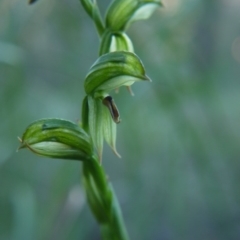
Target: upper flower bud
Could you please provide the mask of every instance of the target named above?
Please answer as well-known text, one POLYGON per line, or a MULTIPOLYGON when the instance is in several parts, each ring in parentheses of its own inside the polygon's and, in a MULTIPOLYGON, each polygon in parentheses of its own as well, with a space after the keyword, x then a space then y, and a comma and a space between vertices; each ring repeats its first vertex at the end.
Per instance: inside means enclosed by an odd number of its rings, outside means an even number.
POLYGON ((100 51, 99 54, 100 56, 107 53, 117 51, 123 51, 134 52, 133 46, 131 41, 129 37, 123 32, 120 31, 114 32, 107 30, 103 35, 101 39, 100 51))
POLYGON ((44 156, 55 158, 67 159, 84 160, 88 159, 92 157, 93 151, 90 137, 88 135, 82 128, 72 122, 60 119, 43 119, 35 122, 30 125, 26 130, 20 140, 21 142, 19 149, 23 148, 27 148, 37 154, 44 156))
POLYGON ((138 20, 142 19, 146 19, 151 16, 151 15, 156 8, 162 5, 161 1, 159 0, 116 0, 111 2, 111 4, 107 11, 106 16, 106 27, 112 30, 116 31, 120 31, 125 30, 129 23, 138 20))
POLYGON ((103 96, 107 93, 122 86, 130 86, 136 81, 142 80, 146 80, 150 81, 150 79, 146 76, 144 67, 141 61, 136 54, 129 52, 120 51, 118 52, 113 52, 105 54, 98 58, 98 59, 93 65, 90 69, 88 74, 86 77, 84 85, 86 94, 92 94, 96 97, 103 96))

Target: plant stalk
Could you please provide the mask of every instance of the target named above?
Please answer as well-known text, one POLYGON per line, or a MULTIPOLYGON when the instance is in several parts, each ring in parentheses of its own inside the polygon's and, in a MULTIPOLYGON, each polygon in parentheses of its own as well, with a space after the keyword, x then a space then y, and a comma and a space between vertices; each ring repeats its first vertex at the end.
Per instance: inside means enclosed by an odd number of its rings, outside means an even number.
POLYGON ((103 240, 129 240, 129 239, 123 219, 117 198, 111 184, 107 179, 103 168, 96 157, 94 157, 89 161, 84 161, 83 166, 83 181, 86 191, 88 202, 92 211, 100 226, 101 233, 103 240))

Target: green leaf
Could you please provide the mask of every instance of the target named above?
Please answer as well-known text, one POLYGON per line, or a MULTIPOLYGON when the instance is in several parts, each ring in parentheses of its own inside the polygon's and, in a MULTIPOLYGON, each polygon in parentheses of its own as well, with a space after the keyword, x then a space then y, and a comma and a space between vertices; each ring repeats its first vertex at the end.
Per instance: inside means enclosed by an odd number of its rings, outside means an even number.
POLYGON ((117 31, 119 32, 114 32, 107 30, 102 36, 101 41, 100 50, 99 54, 100 56, 107 53, 117 51, 123 51, 134 52, 133 46, 131 41, 127 35, 123 32, 117 31))
POLYGON ((131 22, 142 19, 146 19, 150 17, 153 12, 157 7, 162 6, 162 4, 160 0, 116 0, 111 2, 111 4, 107 11, 106 16, 106 27, 112 30, 117 31, 122 31, 126 29, 126 28, 131 22))
POLYGON ((86 160, 90 158, 93 153, 93 149, 91 144, 91 140, 88 134, 80 127, 76 124, 72 122, 66 120, 58 119, 43 119, 34 122, 27 128, 20 140, 21 142, 19 149, 27 148, 37 154, 44 156, 55 158, 69 159, 82 160, 86 160))
POLYGON ((136 81, 146 80, 150 81, 150 79, 146 76, 144 67, 140 59, 134 53, 121 51, 116 51, 118 52, 113 52, 102 55, 93 65, 90 69, 88 74, 85 79, 84 87, 87 94, 92 94, 96 97, 104 96, 107 93, 122 86, 130 86, 136 81))

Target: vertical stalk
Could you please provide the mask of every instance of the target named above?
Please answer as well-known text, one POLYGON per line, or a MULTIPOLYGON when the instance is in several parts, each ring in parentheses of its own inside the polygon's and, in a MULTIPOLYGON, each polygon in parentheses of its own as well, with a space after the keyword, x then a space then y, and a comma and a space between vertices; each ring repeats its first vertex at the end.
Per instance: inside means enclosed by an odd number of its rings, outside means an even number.
POLYGON ((101 38, 101 34, 102 35, 104 31, 104 27, 101 15, 97 4, 96 0, 92 1, 86 0, 80 0, 82 5, 87 13, 92 19, 93 20, 96 27, 98 33, 101 38))
POLYGON ((108 181, 103 169, 96 157, 94 157, 89 161, 84 161, 83 166, 83 180, 86 191, 88 202, 94 215, 98 222, 100 226, 102 236, 104 240, 129 240, 128 236, 122 216, 118 201, 114 191, 111 185, 108 181))

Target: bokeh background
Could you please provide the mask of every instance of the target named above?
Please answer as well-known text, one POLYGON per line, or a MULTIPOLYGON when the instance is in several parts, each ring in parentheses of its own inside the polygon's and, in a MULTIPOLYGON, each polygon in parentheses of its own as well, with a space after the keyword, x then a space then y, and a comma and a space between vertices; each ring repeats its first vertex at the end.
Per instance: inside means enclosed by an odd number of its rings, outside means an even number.
MULTIPOLYGON (((106 145, 103 160, 103 164, 118 196, 131 239, 172 240, 240 240, 240 14, 240 0, 164 0, 165 8, 157 10, 149 20, 136 22, 129 28, 128 33, 153 82, 134 84, 133 89, 136 95, 132 98, 125 89, 121 89, 119 94, 113 94, 121 113, 122 122, 118 127, 117 147, 123 158, 118 160, 106 145)), ((31 122, 40 118, 55 117, 76 121, 80 119, 81 103, 84 96, 83 84, 86 73, 98 56, 99 41, 93 24, 77 0, 40 0, 32 6, 27 6, 27 1, 19 0, 0 0, 0 204, 0 240, 63 240, 68 239, 95 240, 100 239, 98 226, 87 205, 81 181, 81 163, 74 161, 55 160, 39 157, 25 150, 16 152, 19 143, 17 139, 31 122)), ((98 1, 103 14, 110 1, 98 1)))

